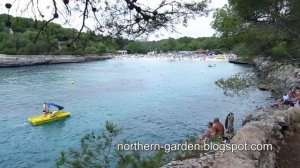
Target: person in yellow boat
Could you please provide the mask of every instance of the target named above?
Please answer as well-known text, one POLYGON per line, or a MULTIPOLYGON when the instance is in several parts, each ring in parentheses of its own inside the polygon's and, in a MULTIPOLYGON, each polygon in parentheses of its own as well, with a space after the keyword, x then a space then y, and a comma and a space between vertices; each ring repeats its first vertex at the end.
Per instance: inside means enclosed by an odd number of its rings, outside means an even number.
POLYGON ((43 113, 45 114, 49 114, 50 112, 48 104, 45 102, 43 104, 43 113))
POLYGON ((59 111, 60 110, 63 110, 64 107, 61 106, 54 103, 48 102, 49 103, 45 102, 44 101, 43 107, 43 111, 44 115, 45 115, 49 114, 53 117, 57 116, 52 112, 50 111, 50 107, 53 106, 57 107, 59 111))
POLYGON ((52 116, 50 117, 55 117, 55 113, 54 115, 50 110, 50 108, 49 103, 44 102, 43 106, 43 110, 44 116, 47 116, 48 114, 52 116))

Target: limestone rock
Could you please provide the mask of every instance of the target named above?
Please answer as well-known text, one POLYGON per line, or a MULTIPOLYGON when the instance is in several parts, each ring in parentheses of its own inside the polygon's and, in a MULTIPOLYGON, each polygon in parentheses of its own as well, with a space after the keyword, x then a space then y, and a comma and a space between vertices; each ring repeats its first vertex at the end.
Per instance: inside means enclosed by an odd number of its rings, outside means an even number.
POLYGON ((255 165, 257 165, 255 161, 243 158, 238 157, 238 156, 233 153, 229 152, 225 152, 227 153, 220 159, 215 161, 212 167, 213 168, 254 168, 258 167, 255 165))

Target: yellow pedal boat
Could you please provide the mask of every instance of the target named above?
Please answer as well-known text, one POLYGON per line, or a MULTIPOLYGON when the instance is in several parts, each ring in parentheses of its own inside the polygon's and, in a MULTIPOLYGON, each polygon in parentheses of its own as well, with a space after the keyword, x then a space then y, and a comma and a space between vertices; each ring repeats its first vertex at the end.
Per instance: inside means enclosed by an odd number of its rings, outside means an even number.
POLYGON ((70 116, 70 112, 62 111, 53 111, 51 116, 51 114, 44 114, 36 116, 35 116, 28 118, 28 121, 33 125, 38 125, 54 121, 59 120, 66 118, 70 116))

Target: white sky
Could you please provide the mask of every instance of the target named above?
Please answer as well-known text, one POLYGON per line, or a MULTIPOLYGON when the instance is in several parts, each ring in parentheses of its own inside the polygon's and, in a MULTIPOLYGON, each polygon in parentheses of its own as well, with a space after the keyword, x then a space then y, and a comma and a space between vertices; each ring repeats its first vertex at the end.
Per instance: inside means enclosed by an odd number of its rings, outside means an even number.
MULTIPOLYGON (((165 30, 160 30, 153 34, 149 36, 148 40, 158 40, 167 38, 171 37, 176 38, 187 36, 188 37, 207 37, 212 36, 215 32, 211 27, 210 23, 213 21, 212 14, 212 13, 207 17, 201 17, 197 18, 194 20, 190 20, 187 27, 185 27, 181 25, 176 26, 176 29, 178 33, 172 33, 168 32, 165 30)), ((12 3, 15 1, 15 3, 12 8, 10 12, 11 15, 15 16, 32 17, 32 13, 33 12, 29 11, 26 13, 21 14, 20 10, 26 8, 27 5, 30 0, 4 0, 0 0, 0 13, 7 13, 7 9, 5 7, 5 3, 12 3), (18 6, 18 9, 15 7, 18 6)), ((228 0, 211 0, 211 2, 209 6, 211 8, 220 8, 229 2, 226 1, 228 0)), ((148 5, 152 6, 159 3, 157 2, 159 1, 149 0, 138 0, 138 2, 139 2, 148 6, 148 5)), ((39 0, 39 5, 45 7, 52 3, 52 1, 50 0, 39 0)), ((79 28, 81 24, 81 20, 78 20, 74 19, 74 22, 69 26, 72 27, 79 28)), ((55 22, 61 23, 59 19, 55 22)), ((48 19, 46 15, 45 19, 48 19)), ((186 1, 190 1, 188 0, 183 0, 186 1)), ((59 4, 57 5, 61 5, 63 4, 59 4)), ((36 0, 33 1, 36 2, 36 0)), ((69 0, 72 1, 74 0, 69 0)), ((52 16, 47 16, 50 17, 52 16)))
MULTIPOLYGON (((160 37, 157 37, 153 35, 149 37, 149 40, 158 40, 167 38, 171 37, 174 38, 178 38, 186 36, 189 37, 195 37, 193 38, 200 37, 208 37, 212 36, 215 32, 215 30, 211 28, 210 24, 213 20, 213 13, 210 13, 208 17, 201 17, 197 18, 194 20, 190 20, 187 27, 185 27, 181 25, 176 26, 176 29, 178 33, 170 33, 166 31, 162 30, 161 30, 157 33, 160 37)), ((211 0, 211 4, 208 6, 215 9, 216 8, 220 8, 229 2, 226 0, 211 0)))

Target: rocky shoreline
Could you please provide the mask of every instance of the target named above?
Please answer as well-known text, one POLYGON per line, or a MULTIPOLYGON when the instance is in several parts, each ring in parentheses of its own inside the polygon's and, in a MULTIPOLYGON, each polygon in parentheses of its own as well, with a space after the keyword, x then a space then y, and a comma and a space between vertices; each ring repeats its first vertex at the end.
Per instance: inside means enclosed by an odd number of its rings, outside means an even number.
MULTIPOLYGON (((241 151, 237 150, 232 152, 231 151, 221 152, 220 151, 208 152, 204 155, 202 154, 198 157, 177 161, 173 161, 162 167, 165 168, 223 168, 271 168, 276 166, 276 157, 280 151, 280 149, 285 143, 284 141, 286 136, 293 134, 294 131, 300 129, 300 107, 283 107, 279 108, 273 107, 269 107, 265 108, 262 108, 255 111, 246 113, 247 123, 237 131, 236 135, 232 138, 231 143, 236 144, 272 144, 272 151, 263 150, 265 151, 241 151)), ((257 70, 258 77, 261 79, 258 85, 263 87, 264 89, 269 90, 278 94, 283 94, 291 87, 300 86, 300 68, 290 64, 283 64, 262 59, 255 59, 254 63, 257 70)))
POLYGON ((71 63, 76 63, 93 61, 104 60, 114 58, 110 56, 106 56, 88 55, 84 56, 66 55, 8 55, 0 54, 0 67, 11 67, 26 66, 35 65, 52 64, 71 63))

